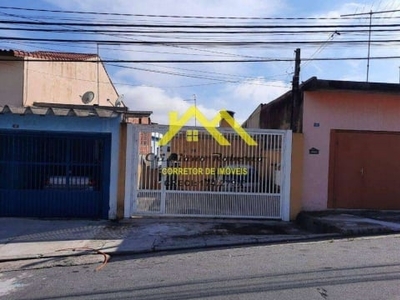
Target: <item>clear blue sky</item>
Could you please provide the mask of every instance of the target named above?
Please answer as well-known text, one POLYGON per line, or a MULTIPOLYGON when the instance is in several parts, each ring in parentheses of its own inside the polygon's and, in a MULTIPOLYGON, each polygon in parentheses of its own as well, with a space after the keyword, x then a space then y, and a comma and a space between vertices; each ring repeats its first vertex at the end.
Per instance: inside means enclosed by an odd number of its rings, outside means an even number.
MULTIPOLYGON (((305 59, 367 57, 368 44, 352 44, 345 41, 368 40, 368 27, 357 27, 357 32, 348 32, 352 27, 323 27, 327 25, 369 25, 368 15, 344 19, 341 15, 388 11, 388 13, 374 14, 373 25, 396 24, 400 17, 400 2, 393 0, 368 1, 356 0, 352 1, 252 0, 180 0, 151 0, 143 1, 113 0, 71 0, 67 1, 45 0, 28 1, 22 0, 2 0, 0 6, 64 11, 97 12, 97 14, 70 14, 53 12, 0 9, 2 20, 66 22, 92 22, 159 25, 206 25, 217 26, 216 33, 199 34, 165 33, 168 28, 135 28, 138 32, 122 36, 116 33, 102 32, 85 34, 15 31, 6 28, 23 26, 2 24, 0 45, 2 49, 40 50, 97 53, 96 43, 58 43, 52 42, 40 43, 29 41, 9 41, 5 37, 25 37, 58 39, 92 39, 98 41, 99 55, 106 60, 124 59, 129 60, 147 60, 151 59, 166 60, 264 59, 279 60, 273 62, 196 64, 192 63, 132 63, 126 64, 106 63, 106 67, 119 93, 124 95, 124 102, 133 110, 154 110, 153 121, 166 124, 169 110, 183 111, 195 101, 203 113, 211 117, 219 110, 228 109, 236 112, 236 117, 240 123, 261 103, 267 103, 290 89, 294 64, 294 50, 301 47, 301 78, 302 82, 313 76, 324 79, 366 81, 366 60, 310 61, 305 59), (111 39, 130 41, 199 41, 199 45, 108 45, 103 41, 111 39), (259 45, 237 46, 202 45, 204 41, 214 42, 219 41, 266 41, 271 43, 259 45), (229 29, 217 28, 222 25, 255 25, 254 29, 235 29, 247 31, 239 34, 222 34, 229 29), (305 42, 315 41, 315 44, 275 44, 288 41, 305 42), (275 29, 268 28, 258 34, 253 32, 260 30, 259 26, 277 25, 275 29), (136 14, 127 16, 119 15, 106 15, 101 13, 136 14), (281 32, 272 34, 266 30, 278 30, 281 32), (225 17, 244 17, 229 20, 225 17), (288 19, 268 19, 264 18, 292 18, 288 19)), ((369 81, 384 82, 399 82, 400 59, 374 59, 370 61, 369 81)), ((399 43, 372 43, 370 56, 400 56, 399 43)), ((399 31, 372 32, 371 39, 400 40, 399 31)), ((185 28, 175 28, 171 30, 185 30, 185 28)), ((66 29, 71 28, 67 26, 56 27, 66 29)))

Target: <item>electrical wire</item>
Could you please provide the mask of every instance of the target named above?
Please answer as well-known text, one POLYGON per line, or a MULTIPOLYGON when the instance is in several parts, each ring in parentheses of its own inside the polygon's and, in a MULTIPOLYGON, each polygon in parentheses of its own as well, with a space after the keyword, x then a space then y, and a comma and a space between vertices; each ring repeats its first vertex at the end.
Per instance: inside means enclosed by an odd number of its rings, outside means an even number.
MULTIPOLYGON (((302 25, 286 25, 288 24, 281 25, 277 24, 271 25, 256 24, 246 25, 227 25, 183 24, 152 24, 130 23, 110 23, 66 22, 23 21, 7 20, 0 20, 0 23, 4 24, 17 25, 53 26, 66 26, 97 27, 115 27, 146 28, 200 28, 204 29, 208 28, 219 29, 237 29, 241 28, 246 29, 261 29, 270 28, 274 29, 279 28, 293 28, 297 29, 302 28, 369 28, 369 25, 359 24, 336 24, 302 25)), ((372 27, 400 27, 400 24, 396 23, 390 24, 376 24, 372 27)))
MULTIPOLYGON (((132 60, 126 59, 122 60, 120 59, 102 60, 103 63, 201 63, 210 63, 208 64, 217 63, 257 63, 262 62, 266 63, 281 62, 291 62, 295 60, 286 58, 277 58, 275 59, 263 59, 233 60, 168 60, 156 60, 158 59, 146 60, 143 59, 139 60, 132 60)), ((319 61, 338 61, 361 60, 366 60, 368 57, 326 57, 324 58, 302 58, 302 61, 314 60, 319 61)), ((391 56, 373 56, 368 59, 375 60, 380 60, 399 59, 400 56, 393 55, 391 56)), ((86 60, 84 61, 80 59, 79 60, 71 59, 59 59, 56 61, 65 62, 74 62, 93 63, 97 63, 97 60, 86 60)), ((54 59, 29 59, 29 62, 54 62, 54 59)), ((21 58, 8 58, 6 59, 0 58, 0 61, 21 61, 21 58)))
MULTIPOLYGON (((338 17, 254 17, 232 16, 207 16, 185 15, 179 15, 147 14, 116 13, 106 12, 83 11, 63 10, 36 9, 30 8, 1 6, 0 5, 0 9, 43 12, 60 13, 67 14, 90 15, 115 16, 137 17, 160 18, 188 19, 206 19, 229 20, 340 20, 344 18, 338 17)), ((367 17, 363 17, 360 19, 367 19, 367 17)))
MULTIPOLYGON (((286 40, 276 41, 271 40, 267 41, 253 41, 249 40, 237 41, 178 41, 171 40, 155 41, 136 41, 116 40, 72 39, 31 38, 25 37, 8 37, 0 36, 0 40, 26 41, 37 42, 75 43, 86 43, 116 45, 144 45, 149 46, 172 45, 185 45, 210 46, 252 46, 252 47, 256 46, 289 45, 309 44, 314 45, 318 45, 326 42, 322 40, 316 40, 288 41, 286 40)), ((351 45, 371 43, 371 44, 378 43, 399 43, 400 39, 364 40, 347 40, 331 41, 332 44, 342 44, 351 45)))
MULTIPOLYGON (((19 31, 26 31, 62 33, 76 33, 83 34, 87 33, 91 34, 96 33, 111 33, 136 34, 200 34, 200 35, 207 34, 229 35, 236 34, 246 34, 253 35, 258 34, 263 35, 268 34, 273 35, 314 34, 321 34, 332 33, 332 30, 273 30, 267 31, 263 30, 257 31, 231 31, 189 30, 153 30, 149 31, 143 30, 126 30, 104 29, 100 30, 96 29, 79 29, 57 28, 20 28, 0 27, 0 30, 19 31)), ((349 34, 366 33, 370 31, 369 29, 344 29, 339 32, 349 34)), ((371 33, 384 32, 398 32, 399 28, 390 28, 386 29, 371 29, 371 33)))

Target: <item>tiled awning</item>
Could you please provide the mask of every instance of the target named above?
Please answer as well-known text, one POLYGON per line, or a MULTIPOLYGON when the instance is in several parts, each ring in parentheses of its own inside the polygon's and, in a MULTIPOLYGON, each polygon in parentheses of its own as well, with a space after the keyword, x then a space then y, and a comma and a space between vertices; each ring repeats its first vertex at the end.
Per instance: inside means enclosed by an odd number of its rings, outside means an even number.
POLYGON ((101 108, 93 106, 88 106, 84 108, 81 107, 77 108, 70 107, 72 108, 46 107, 18 107, 7 105, 3 106, 0 106, 0 114, 7 114, 30 115, 37 115, 44 116, 48 115, 59 116, 66 116, 87 117, 114 118, 120 116, 123 112, 117 112, 113 110, 101 108))

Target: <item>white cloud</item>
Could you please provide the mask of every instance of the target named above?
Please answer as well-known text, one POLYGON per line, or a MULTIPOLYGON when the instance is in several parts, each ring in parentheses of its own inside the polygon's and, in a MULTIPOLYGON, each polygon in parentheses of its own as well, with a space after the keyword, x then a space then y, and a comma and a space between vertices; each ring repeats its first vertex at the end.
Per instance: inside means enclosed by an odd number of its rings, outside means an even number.
POLYGON ((226 88, 225 93, 224 101, 220 101, 227 107, 222 107, 225 109, 236 111, 236 119, 241 123, 250 115, 259 104, 263 103, 267 103, 282 95, 290 89, 288 85, 281 81, 267 81, 263 78, 257 78, 244 81, 237 85, 226 88))
POLYGON ((55 0, 45 0, 54 5, 67 9, 99 10, 100 8, 104 11, 115 12, 120 12, 140 14, 160 14, 183 15, 194 15, 201 16, 205 15, 224 16, 240 15, 240 16, 261 14, 266 15, 280 10, 284 8, 284 2, 279 0, 271 0, 267 1, 261 0, 217 0, 204 0, 200 1, 188 0, 181 0, 178 2, 175 0, 153 0, 139 1, 117 0, 110 1, 108 0, 84 0, 86 1, 76 0, 63 1, 55 0))
MULTIPOLYGON (((169 112, 176 111, 180 114, 183 114, 189 107, 194 105, 194 99, 183 99, 177 96, 168 95, 165 90, 153 87, 143 86, 139 87, 120 89, 124 95, 124 103, 128 106, 130 110, 148 110, 153 111, 151 118, 153 122, 161 124, 169 124, 169 112)), ((197 105, 197 108, 209 119, 213 118, 218 112, 218 110, 202 105, 197 105)), ((193 120, 187 125, 194 125, 195 120, 193 120)))
POLYGON ((246 80, 237 86, 233 88, 232 92, 231 92, 236 99, 243 102, 260 103, 267 103, 273 100, 287 91, 288 87, 284 82, 280 81, 267 81, 261 77, 256 79, 246 80))
MULTIPOLYGON (((252 80, 249 80, 234 86, 225 89, 223 93, 213 96, 212 99, 197 99, 197 108, 209 119, 213 118, 220 110, 231 110, 235 112, 235 117, 241 124, 260 103, 267 103, 273 100, 289 90, 289 87, 284 82, 278 81, 272 81, 268 82, 262 78, 252 80)), ((144 86, 137 87, 121 88, 121 93, 124 94, 124 103, 132 110, 148 110, 153 111, 152 118, 153 122, 161 124, 169 124, 169 112, 173 111, 177 111, 182 115, 194 103, 193 98, 184 99, 178 96, 169 95, 166 91, 160 88, 144 86)), ((194 119, 189 123, 194 126, 194 119)))

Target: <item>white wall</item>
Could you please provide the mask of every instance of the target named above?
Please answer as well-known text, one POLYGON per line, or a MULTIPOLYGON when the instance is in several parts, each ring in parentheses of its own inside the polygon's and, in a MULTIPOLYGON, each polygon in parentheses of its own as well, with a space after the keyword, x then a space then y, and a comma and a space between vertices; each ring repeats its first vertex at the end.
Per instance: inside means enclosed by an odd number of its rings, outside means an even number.
POLYGON ((90 91, 94 92, 95 96, 94 100, 87 105, 97 104, 104 106, 111 106, 107 99, 113 102, 119 97, 111 82, 102 64, 95 61, 75 62, 63 62, 59 61, 43 62, 31 61, 27 60, 25 63, 26 71, 26 82, 27 86, 25 98, 24 106, 30 106, 35 102, 46 102, 66 104, 82 104, 81 97, 86 91, 90 91))
POLYGON ((90 91, 94 92, 95 96, 94 100, 87 105, 95 104, 105 106, 111 106, 107 99, 114 103, 118 95, 102 63, 97 63, 96 61, 74 62, 50 61, 6 61, 0 62, 0 106, 8 105, 17 106, 31 106, 35 102, 57 103, 64 104, 82 104, 81 97, 86 91, 90 91))

